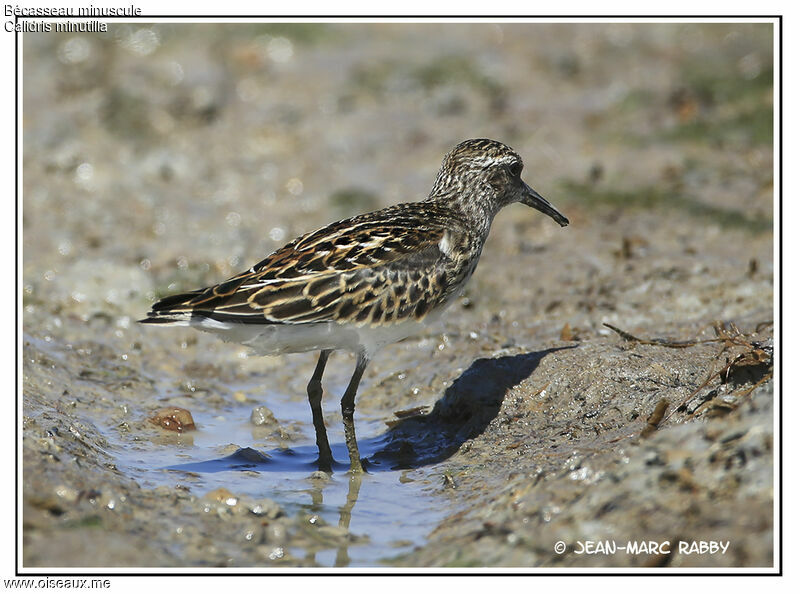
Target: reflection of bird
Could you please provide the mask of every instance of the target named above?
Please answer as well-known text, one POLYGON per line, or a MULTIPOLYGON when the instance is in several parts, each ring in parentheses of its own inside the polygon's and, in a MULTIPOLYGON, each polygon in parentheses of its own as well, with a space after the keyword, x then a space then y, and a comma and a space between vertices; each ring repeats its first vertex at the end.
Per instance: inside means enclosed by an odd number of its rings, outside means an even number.
POLYGON ((245 272, 215 286, 165 298, 154 304, 143 323, 190 326, 220 335, 224 340, 242 343, 265 355, 320 350, 319 360, 308 387, 321 469, 330 470, 333 460, 322 415, 322 376, 330 353, 339 348, 356 353, 357 365, 340 403, 351 470, 362 471, 353 422, 356 391, 369 360, 380 347, 409 336, 434 320, 457 296, 474 271, 495 214, 505 206, 519 201, 544 213, 564 227, 569 220, 521 179, 522 159, 508 146, 489 139, 463 141, 446 155, 428 198, 421 202, 401 204, 334 223, 295 239, 245 272))

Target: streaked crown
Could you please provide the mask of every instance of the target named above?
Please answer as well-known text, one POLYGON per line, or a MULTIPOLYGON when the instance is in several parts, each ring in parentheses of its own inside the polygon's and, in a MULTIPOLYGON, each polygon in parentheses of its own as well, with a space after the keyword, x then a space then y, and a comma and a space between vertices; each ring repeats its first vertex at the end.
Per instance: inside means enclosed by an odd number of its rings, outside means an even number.
POLYGON ((498 141, 487 139, 472 139, 461 142, 444 156, 442 168, 454 169, 463 168, 486 168, 498 165, 510 165, 514 163, 522 163, 520 156, 508 146, 498 141))

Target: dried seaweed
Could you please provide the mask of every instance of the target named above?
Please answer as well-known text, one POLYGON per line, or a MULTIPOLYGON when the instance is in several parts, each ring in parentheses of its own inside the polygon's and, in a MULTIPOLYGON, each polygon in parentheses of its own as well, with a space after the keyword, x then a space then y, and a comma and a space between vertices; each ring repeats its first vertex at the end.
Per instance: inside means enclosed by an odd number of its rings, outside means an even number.
POLYGON ((648 417, 646 425, 639 435, 642 437, 648 437, 657 430, 658 426, 663 419, 669 404, 668 399, 661 399, 657 404, 652 414, 648 417))
MULTIPOLYGON (((723 399, 710 394, 708 399, 690 413, 693 417, 708 409, 712 415, 725 414, 737 408, 758 387, 770 379, 773 373, 773 349, 771 341, 757 340, 741 332, 735 324, 717 321, 712 325, 716 333, 716 338, 697 340, 673 340, 661 338, 640 338, 610 324, 604 324, 628 342, 670 348, 687 348, 703 344, 722 343, 722 348, 711 361, 716 361, 728 351, 735 351, 735 355, 731 360, 727 359, 724 366, 712 368, 704 381, 667 414, 664 414, 668 406, 665 400, 660 401, 651 415, 641 433, 642 438, 651 435, 662 421, 670 418, 675 412, 686 408, 686 404, 711 384, 714 379, 718 377, 720 385, 732 383, 739 377, 745 378, 740 383, 754 383, 749 388, 733 393, 723 399)), ((772 325, 772 320, 757 324, 755 334, 772 325)))

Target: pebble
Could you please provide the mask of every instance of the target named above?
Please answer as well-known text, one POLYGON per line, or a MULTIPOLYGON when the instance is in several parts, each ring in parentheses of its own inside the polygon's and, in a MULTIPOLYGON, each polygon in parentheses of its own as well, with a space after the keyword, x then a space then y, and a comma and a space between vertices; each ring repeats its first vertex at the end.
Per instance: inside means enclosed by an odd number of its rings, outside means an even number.
POLYGON ((284 514, 283 513, 279 505, 274 501, 270 499, 261 499, 249 506, 250 512, 255 515, 261 517, 265 517, 269 519, 274 519, 284 514))
POLYGON ((175 407, 170 407, 157 410, 148 420, 152 423, 170 431, 175 431, 179 433, 186 431, 191 431, 196 429, 191 413, 186 409, 175 407))
POLYGON ((252 424, 257 426, 272 425, 278 425, 278 422, 271 410, 262 405, 253 409, 250 420, 252 424))

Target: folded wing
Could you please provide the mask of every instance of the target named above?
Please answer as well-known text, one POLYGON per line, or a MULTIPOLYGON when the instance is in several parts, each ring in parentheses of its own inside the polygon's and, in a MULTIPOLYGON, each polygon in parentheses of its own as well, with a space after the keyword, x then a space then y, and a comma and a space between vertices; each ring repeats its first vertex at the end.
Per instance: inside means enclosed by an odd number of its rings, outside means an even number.
POLYGON ((441 248, 449 212, 428 207, 422 219, 415 204, 406 204, 342 221, 300 237, 272 254, 249 270, 215 286, 163 299, 154 305, 145 322, 166 323, 198 317, 228 322, 297 324, 330 321, 354 323, 358 325, 398 322, 421 317, 446 296, 447 256, 441 248))

